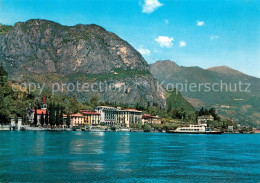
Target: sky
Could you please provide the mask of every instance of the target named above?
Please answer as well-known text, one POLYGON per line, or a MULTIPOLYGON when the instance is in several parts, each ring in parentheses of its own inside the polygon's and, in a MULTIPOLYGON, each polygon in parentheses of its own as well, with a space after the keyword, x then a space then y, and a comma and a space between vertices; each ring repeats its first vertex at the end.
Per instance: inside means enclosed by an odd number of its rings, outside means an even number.
POLYGON ((148 63, 153 63, 159 60, 171 60, 182 66, 197 66, 206 68, 225 65, 255 77, 260 77, 260 0, 0 0, 0 23, 3 24, 13 25, 17 22, 21 22, 37 18, 51 20, 64 25, 89 24, 96 24, 102 26, 107 30, 115 33, 128 42, 141 53, 148 63))

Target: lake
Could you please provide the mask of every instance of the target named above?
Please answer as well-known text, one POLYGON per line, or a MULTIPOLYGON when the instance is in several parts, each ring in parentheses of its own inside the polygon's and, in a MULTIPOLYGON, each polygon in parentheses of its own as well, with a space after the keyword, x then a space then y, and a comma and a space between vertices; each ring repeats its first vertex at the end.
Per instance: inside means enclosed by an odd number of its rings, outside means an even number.
POLYGON ((116 132, 61 132, 5 131, 0 131, 0 182, 65 182, 84 182, 88 181, 115 182, 260 182, 260 134, 233 134, 211 135, 199 135, 152 133, 116 132))

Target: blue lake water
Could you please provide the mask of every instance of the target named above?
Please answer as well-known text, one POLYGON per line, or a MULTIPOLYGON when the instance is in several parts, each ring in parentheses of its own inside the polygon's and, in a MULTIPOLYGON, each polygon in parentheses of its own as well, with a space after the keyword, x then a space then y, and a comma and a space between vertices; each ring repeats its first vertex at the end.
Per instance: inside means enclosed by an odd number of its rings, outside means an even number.
POLYGON ((103 132, 39 132, 27 131, 23 132, 9 131, 0 131, 0 182, 65 182, 85 182, 89 181, 114 182, 260 182, 260 134, 233 134, 211 135, 196 135, 153 133, 103 132))

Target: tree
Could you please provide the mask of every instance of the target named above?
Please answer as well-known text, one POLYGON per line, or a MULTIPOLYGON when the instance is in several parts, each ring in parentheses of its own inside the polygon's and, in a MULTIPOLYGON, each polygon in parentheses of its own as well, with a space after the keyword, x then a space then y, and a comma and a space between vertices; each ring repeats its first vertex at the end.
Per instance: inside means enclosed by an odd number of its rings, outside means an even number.
POLYGON ((199 111, 198 115, 201 116, 205 114, 203 106, 199 111))
POLYGON ((50 111, 49 122, 52 127, 55 125, 55 108, 53 103, 51 103, 50 107, 50 111))
POLYGON ((70 127, 71 120, 70 122, 70 116, 68 112, 67 114, 66 123, 67 127, 70 127))
POLYGON ((44 124, 44 116, 43 111, 40 118, 40 123, 42 127, 44 124))
POLYGON ((147 103, 147 108, 151 106, 149 100, 147 103))
POLYGON ((7 81, 8 77, 8 73, 5 71, 3 67, 3 66, 1 61, 0 70, 0 85, 3 86, 7 81))
POLYGON ((70 112, 75 113, 79 111, 79 103, 77 99, 77 95, 75 93, 72 98, 71 96, 69 99, 68 109, 67 112, 70 112))
POLYGON ((59 112, 60 110, 59 103, 56 108, 56 121, 55 119, 56 126, 59 126, 60 124, 60 117, 59 112))
POLYGON ((151 130, 151 126, 147 124, 144 124, 142 127, 145 133, 146 132, 150 132, 151 130))
POLYGON ((6 105, 11 103, 7 103, 6 100, 7 97, 4 96, 6 95, 8 88, 6 83, 8 75, 8 74, 4 69, 2 65, 2 61, 0 67, 0 124, 4 124, 8 122, 6 121, 9 121, 9 117, 8 112, 9 114, 8 110, 9 111, 7 106, 9 105, 6 105))
POLYGON ((170 103, 167 108, 167 113, 170 113, 172 110, 172 105, 170 103))
POLYGON ((37 126, 37 108, 35 106, 34 119, 34 123, 33 121, 34 126, 37 126))
POLYGON ((98 104, 98 100, 99 100, 98 96, 93 96, 90 100, 90 104, 93 106, 97 106, 98 104))
POLYGON ((45 119, 45 123, 48 127, 49 122, 48 111, 49 110, 46 110, 45 119))
POLYGON ((60 111, 59 124, 62 125, 64 124, 63 117, 63 109, 62 107, 60 111))
POLYGON ((49 123, 52 127, 52 119, 53 121, 52 116, 52 103, 50 103, 49 107, 50 105, 49 109, 50 113, 49 111, 49 123))
POLYGON ((220 119, 216 112, 214 108, 210 108, 209 110, 209 114, 213 116, 214 118, 214 120, 219 121, 220 121, 220 119))
POLYGON ((198 115, 198 116, 207 115, 212 115, 214 118, 215 119, 213 120, 220 121, 220 119, 216 112, 214 108, 210 108, 209 110, 203 108, 203 107, 199 110, 198 115))

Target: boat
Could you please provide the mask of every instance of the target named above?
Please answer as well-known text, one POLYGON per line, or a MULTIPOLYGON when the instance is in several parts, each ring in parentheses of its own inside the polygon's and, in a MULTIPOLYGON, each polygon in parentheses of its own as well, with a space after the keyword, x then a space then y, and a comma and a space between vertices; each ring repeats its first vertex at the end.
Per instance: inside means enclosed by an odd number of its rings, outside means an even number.
POLYGON ((81 131, 86 131, 86 127, 84 126, 82 126, 81 129, 81 131))
POLYGON ((92 127, 88 130, 91 132, 105 132, 106 130, 106 129, 99 127, 92 127))
POLYGON ((130 132, 145 132, 143 130, 133 129, 131 129, 130 132))
POLYGON ((211 128, 207 127, 207 124, 198 124, 196 125, 190 125, 187 127, 179 127, 175 130, 171 130, 167 132, 172 133, 190 134, 221 134, 224 132, 218 131, 213 131, 211 128))
POLYGON ((10 129, 10 125, 0 125, 0 131, 9 131, 10 129))
POLYGON ((81 128, 78 126, 73 126, 72 129, 72 131, 81 131, 81 128))
POLYGON ((115 130, 117 132, 130 132, 130 129, 128 128, 120 128, 115 130))
POLYGON ((26 127, 20 127, 20 131, 26 131, 27 130, 26 127))

